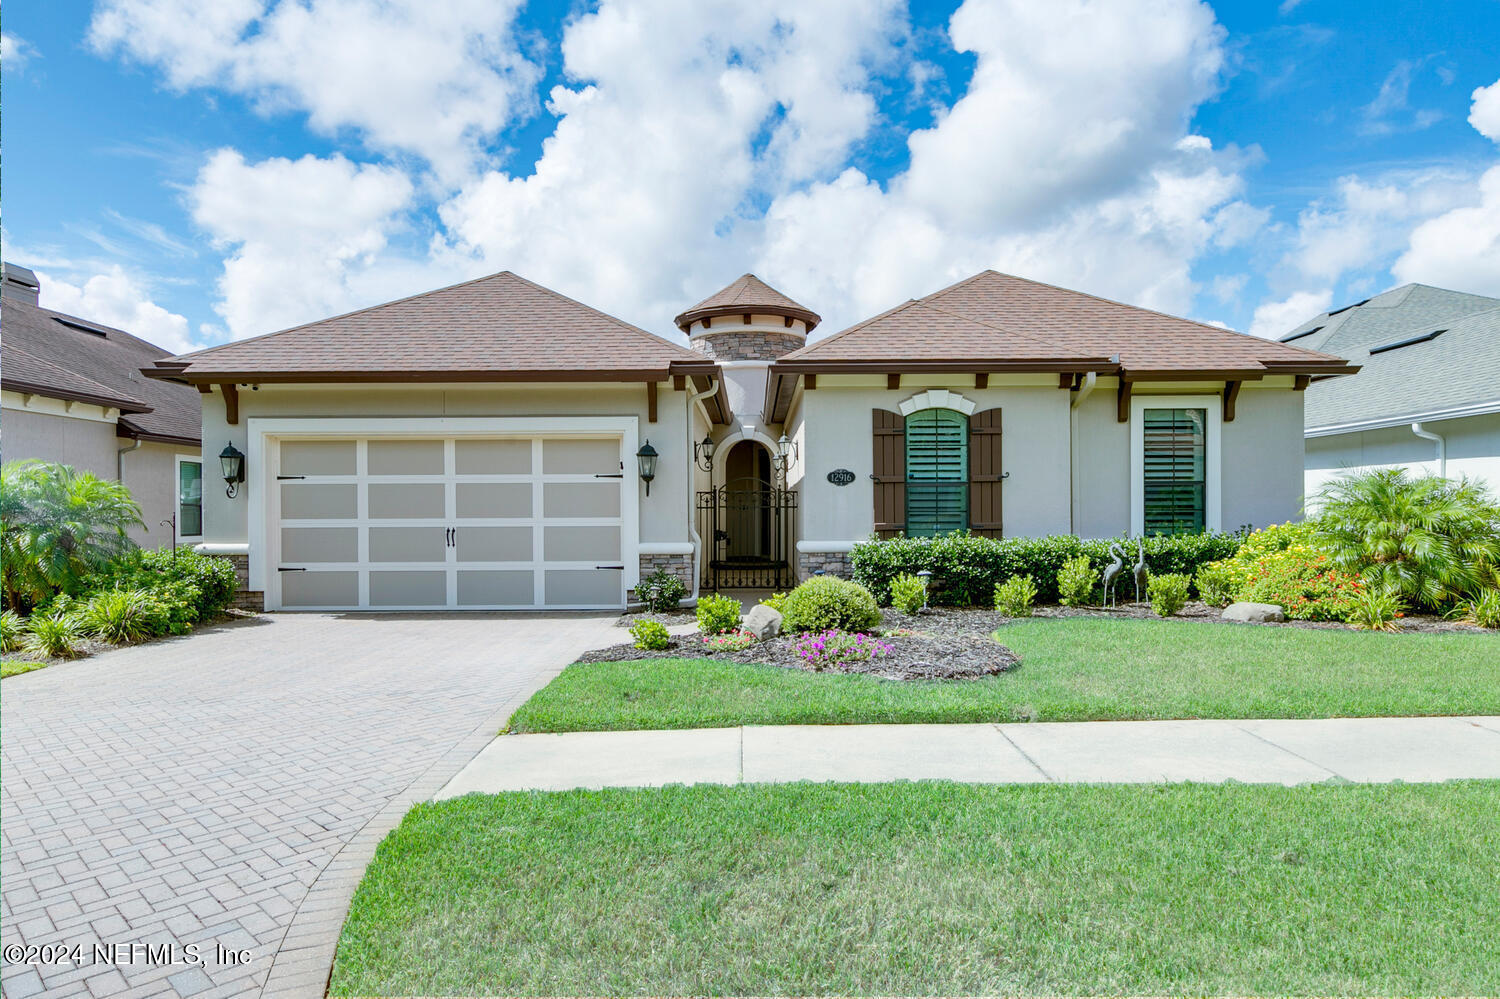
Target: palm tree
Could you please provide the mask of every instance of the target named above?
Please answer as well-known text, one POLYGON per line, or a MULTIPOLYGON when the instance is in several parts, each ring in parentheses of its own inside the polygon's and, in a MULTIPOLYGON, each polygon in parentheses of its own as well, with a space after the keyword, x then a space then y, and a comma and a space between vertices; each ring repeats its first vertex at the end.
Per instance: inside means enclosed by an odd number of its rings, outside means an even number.
POLYGON ((69 590, 87 574, 136 549, 126 531, 142 523, 140 510, 125 485, 56 463, 29 460, 0 464, 0 586, 6 607, 26 610, 60 590, 69 590))
POLYGON ((1333 561, 1342 568, 1362 575, 1370 585, 1393 593, 1415 608, 1441 609, 1466 594, 1474 594, 1492 583, 1496 567, 1500 565, 1500 508, 1484 489, 1466 480, 1456 481, 1429 475, 1413 477, 1399 467, 1341 476, 1322 490, 1319 522, 1322 534, 1330 544, 1333 561))

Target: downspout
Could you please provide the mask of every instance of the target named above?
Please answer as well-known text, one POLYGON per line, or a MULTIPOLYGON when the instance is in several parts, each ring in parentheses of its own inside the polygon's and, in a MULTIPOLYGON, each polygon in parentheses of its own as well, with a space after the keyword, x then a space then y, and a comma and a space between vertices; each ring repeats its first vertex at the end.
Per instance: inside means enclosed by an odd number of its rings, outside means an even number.
MULTIPOLYGON (((692 570, 692 585, 689 606, 695 606, 699 597, 701 574, 702 540, 696 525, 696 510, 694 482, 695 465, 690 443, 695 435, 692 429, 692 420, 696 406, 704 399, 713 395, 718 391, 719 379, 711 378, 708 388, 689 397, 687 401, 687 437, 690 445, 685 454, 687 470, 686 482, 690 540, 693 547, 692 570)), ((713 422, 710 418, 710 431, 713 422)))
POLYGON ((1411 427, 1412 432, 1418 437, 1435 442, 1437 446, 1437 451, 1439 471, 1439 477, 1446 478, 1446 442, 1443 436, 1424 429, 1421 422, 1412 422, 1411 427))
POLYGON ((1090 371, 1084 374, 1080 387, 1071 402, 1070 411, 1070 497, 1069 509, 1070 515, 1070 533, 1076 533, 1076 524, 1074 496, 1078 471, 1077 441, 1078 437, 1077 418, 1071 414, 1076 412, 1096 387, 1098 372, 1090 371))
POLYGON ((129 447, 117 449, 117 481, 123 485, 124 484, 123 473, 123 459, 126 454, 140 449, 144 442, 140 439, 135 439, 129 447))

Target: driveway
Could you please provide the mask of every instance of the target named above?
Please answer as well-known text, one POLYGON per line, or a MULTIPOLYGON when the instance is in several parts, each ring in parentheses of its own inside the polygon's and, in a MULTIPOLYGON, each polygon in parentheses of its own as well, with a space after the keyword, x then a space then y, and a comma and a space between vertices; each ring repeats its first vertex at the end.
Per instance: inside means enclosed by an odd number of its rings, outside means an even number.
POLYGON ((321 995, 348 899, 376 845, 413 802, 429 797, 484 747, 514 708, 583 650, 617 639, 610 615, 407 614, 403 615, 269 615, 6 679, 3 688, 3 820, 3 996, 321 995), (13 963, 15 945, 84 945, 53 964, 13 963))

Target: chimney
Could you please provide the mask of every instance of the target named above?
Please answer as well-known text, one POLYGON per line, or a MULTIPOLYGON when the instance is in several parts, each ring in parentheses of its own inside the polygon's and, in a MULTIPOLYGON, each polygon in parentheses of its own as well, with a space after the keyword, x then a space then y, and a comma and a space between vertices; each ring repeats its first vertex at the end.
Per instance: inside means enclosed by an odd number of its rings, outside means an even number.
POLYGON ((17 300, 34 306, 38 304, 39 290, 39 280, 31 270, 5 261, 0 267, 0 274, 4 275, 0 283, 0 298, 17 300))

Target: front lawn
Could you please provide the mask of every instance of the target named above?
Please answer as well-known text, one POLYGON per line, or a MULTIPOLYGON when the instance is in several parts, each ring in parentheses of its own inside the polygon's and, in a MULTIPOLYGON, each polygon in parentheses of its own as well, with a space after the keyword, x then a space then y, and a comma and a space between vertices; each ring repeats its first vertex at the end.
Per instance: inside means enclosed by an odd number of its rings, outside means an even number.
POLYGON ((997 633, 1022 659, 1018 670, 978 680, 894 681, 859 675, 838 675, 704 659, 645 660, 572 665, 512 715, 513 732, 686 728, 742 725, 1046 721, 1124 719, 1380 716, 1500 713, 1500 637, 1483 634, 1393 634, 1081 617, 1016 621, 997 633))
POLYGON ((7 661, 0 662, 0 679, 6 678, 36 670, 46 668, 49 664, 45 662, 29 661, 7 661))
POLYGON ((1263 994, 1494 994, 1500 987, 1494 944, 1500 932, 1500 782, 1467 782, 1444 785, 1148 786, 781 785, 478 795, 416 806, 380 847, 354 898, 340 941, 330 989, 332 995, 1263 994))

